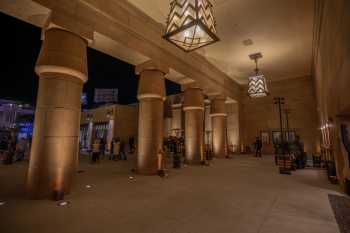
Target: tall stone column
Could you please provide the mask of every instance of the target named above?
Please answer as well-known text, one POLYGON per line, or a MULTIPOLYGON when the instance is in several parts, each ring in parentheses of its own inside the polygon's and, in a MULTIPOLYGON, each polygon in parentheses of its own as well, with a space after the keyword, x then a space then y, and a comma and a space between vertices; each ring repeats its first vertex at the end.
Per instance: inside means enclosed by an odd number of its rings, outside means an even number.
POLYGON ((204 110, 204 99, 202 90, 199 88, 189 88, 185 90, 184 97, 184 106, 183 110, 185 111, 185 153, 186 163, 190 165, 194 165, 201 164, 201 162, 204 162, 204 110))
POLYGON ((182 135, 182 129, 183 131, 182 122, 182 104, 180 103, 176 104, 173 104, 172 107, 172 136, 177 137, 183 136, 182 135))
POLYGON ((167 137, 172 136, 172 121, 173 117, 172 110, 171 102, 170 100, 166 100, 164 103, 164 116, 163 114, 164 119, 164 123, 163 136, 165 138, 169 138, 167 137))
POLYGON ((160 149, 162 149, 163 139, 163 111, 165 96, 165 82, 164 75, 170 72, 168 68, 152 61, 150 61, 136 67, 136 73, 140 75, 138 94, 139 106, 139 118, 138 141, 137 173, 148 175, 153 175, 157 174, 158 167, 157 164, 157 155, 160 149))
POLYGON ((39 88, 38 92, 31 154, 27 184, 28 191, 31 198, 43 198, 48 197, 56 192, 67 194, 69 193, 78 162, 79 135, 81 104, 81 96, 83 84, 87 79, 88 74, 87 69, 87 56, 86 52, 87 42, 79 36, 64 30, 54 28, 46 31, 43 43, 36 66, 35 70, 39 77, 39 88))
POLYGON ((211 102, 211 112, 212 132, 213 153, 214 157, 221 158, 227 157, 227 116, 225 103, 226 99, 225 98, 220 96, 221 97, 215 97, 211 102))

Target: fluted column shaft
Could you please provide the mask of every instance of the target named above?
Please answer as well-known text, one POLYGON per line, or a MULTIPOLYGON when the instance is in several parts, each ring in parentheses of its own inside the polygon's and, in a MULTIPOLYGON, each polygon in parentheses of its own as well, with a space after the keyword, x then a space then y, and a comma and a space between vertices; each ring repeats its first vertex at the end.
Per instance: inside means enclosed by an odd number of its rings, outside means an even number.
POLYGON ((225 104, 225 98, 221 97, 215 97, 211 102, 211 112, 212 132, 213 153, 214 157, 223 158, 223 157, 227 157, 227 116, 225 104))
POLYGON ((153 65, 150 63, 137 68, 137 72, 140 76, 138 95, 139 103, 139 118, 138 141, 137 172, 146 175, 153 175, 157 174, 158 168, 158 159, 157 155, 162 148, 163 140, 163 117, 165 94, 165 82, 164 75, 168 72, 167 69, 153 65))
POLYGON ((183 110, 185 111, 185 155, 186 163, 192 165, 199 164, 204 161, 204 99, 202 90, 199 88, 189 88, 185 90, 184 99, 184 106, 183 110))
POLYGON ((29 194, 31 198, 41 198, 48 197, 55 192, 60 192, 65 194, 69 193, 78 162, 79 139, 79 135, 81 104, 81 95, 83 84, 87 79, 87 59, 86 50, 87 44, 85 40, 75 34, 59 29, 49 29, 46 33, 36 66, 36 72, 39 76, 39 86, 35 116, 34 129, 27 184, 29 194))

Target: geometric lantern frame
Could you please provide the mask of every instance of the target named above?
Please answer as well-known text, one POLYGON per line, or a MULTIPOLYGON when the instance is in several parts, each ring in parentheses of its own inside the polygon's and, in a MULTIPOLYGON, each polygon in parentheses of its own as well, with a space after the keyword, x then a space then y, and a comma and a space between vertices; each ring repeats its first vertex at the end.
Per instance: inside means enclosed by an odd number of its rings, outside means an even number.
POLYGON ((266 79, 265 79, 264 75, 258 75, 250 77, 249 78, 248 89, 248 93, 249 97, 253 98, 257 98, 264 97, 268 96, 269 94, 267 87, 266 79))
POLYGON ((262 58, 262 54, 260 53, 257 53, 249 55, 250 59, 255 61, 256 65, 255 72, 256 74, 253 76, 249 77, 248 82, 248 93, 249 97, 254 98, 259 98, 268 96, 269 94, 267 86, 267 84, 265 76, 261 74, 259 74, 258 63, 258 59, 262 58))
POLYGON ((216 22, 213 15, 213 7, 209 0, 173 0, 170 4, 170 13, 169 13, 166 25, 166 30, 163 38, 175 45, 186 52, 190 52, 200 48, 217 42, 219 39, 216 34, 216 22))

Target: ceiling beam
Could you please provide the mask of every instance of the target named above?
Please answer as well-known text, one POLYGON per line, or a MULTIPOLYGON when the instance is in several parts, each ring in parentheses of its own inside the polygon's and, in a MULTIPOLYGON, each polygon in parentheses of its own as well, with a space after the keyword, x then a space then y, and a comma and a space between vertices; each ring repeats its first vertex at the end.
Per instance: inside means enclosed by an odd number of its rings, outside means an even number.
MULTIPOLYGON (((163 30, 163 26, 144 13, 126 0, 35 0, 31 1, 27 0, 15 0, 15 4, 28 4, 28 2, 36 2, 50 10, 49 22, 55 24, 88 38, 92 35, 96 34, 103 35, 93 39, 92 41, 106 37, 151 59, 161 61, 171 68, 187 77, 191 78, 203 87, 209 87, 235 100, 239 101, 241 93, 241 87, 227 75, 212 64, 204 57, 197 53, 186 53, 177 48, 166 41, 162 38, 163 30)), ((19 6, 16 13, 16 7, 12 7, 12 15, 19 15, 23 14, 23 10, 29 10, 19 6)), ((99 50, 99 45, 106 44, 99 41, 89 46, 99 50)), ((108 54, 108 49, 104 46, 101 50, 108 54)), ((3 0, 6 2, 14 2, 9 0, 3 0)))

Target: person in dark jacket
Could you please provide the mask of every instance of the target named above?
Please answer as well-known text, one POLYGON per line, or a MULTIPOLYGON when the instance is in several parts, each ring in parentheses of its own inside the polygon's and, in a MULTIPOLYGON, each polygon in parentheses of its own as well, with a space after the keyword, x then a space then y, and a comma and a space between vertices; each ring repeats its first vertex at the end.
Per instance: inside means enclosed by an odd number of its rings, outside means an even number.
POLYGON ((135 141, 134 137, 130 137, 129 140, 129 151, 130 153, 134 153, 135 151, 135 141))
POLYGON ((258 157, 262 157, 262 142, 260 138, 258 137, 256 137, 255 146, 256 152, 255 156, 258 157))
POLYGON ((125 144, 122 140, 120 143, 120 159, 123 160, 127 160, 126 154, 125 151, 125 144))

